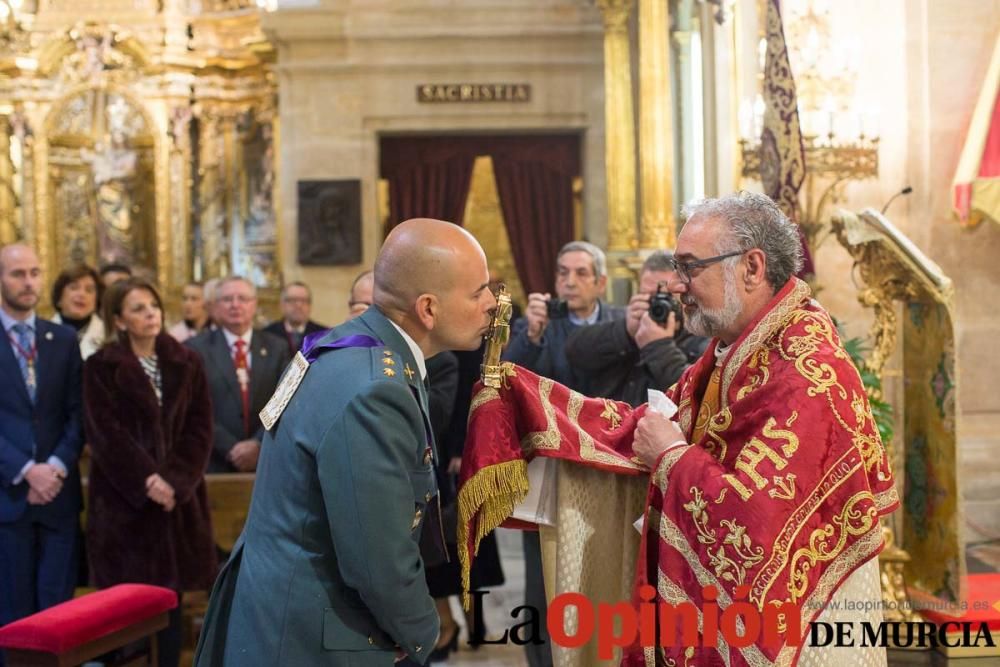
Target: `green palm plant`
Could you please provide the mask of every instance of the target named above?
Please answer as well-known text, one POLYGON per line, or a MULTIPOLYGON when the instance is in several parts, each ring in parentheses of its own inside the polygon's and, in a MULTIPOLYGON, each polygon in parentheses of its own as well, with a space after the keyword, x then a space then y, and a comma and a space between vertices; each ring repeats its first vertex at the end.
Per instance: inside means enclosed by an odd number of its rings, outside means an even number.
POLYGON ((841 335, 844 347, 857 368, 866 391, 876 425, 883 443, 891 443, 894 432, 894 412, 892 406, 884 400, 881 378, 870 368, 866 361, 866 356, 870 348, 861 337, 844 338, 842 327, 837 326, 841 329, 841 335))

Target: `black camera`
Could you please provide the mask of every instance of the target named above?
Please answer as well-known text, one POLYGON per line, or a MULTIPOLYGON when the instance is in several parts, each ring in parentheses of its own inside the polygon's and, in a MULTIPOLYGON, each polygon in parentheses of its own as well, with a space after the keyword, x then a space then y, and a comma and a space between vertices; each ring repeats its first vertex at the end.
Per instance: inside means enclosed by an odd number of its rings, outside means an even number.
POLYGON ((664 282, 660 282, 657 286, 657 292, 650 297, 649 315, 652 320, 663 326, 667 324, 668 316, 672 311, 675 315, 675 321, 678 328, 681 326, 683 317, 681 305, 665 288, 664 282))
POLYGON ((550 298, 547 302, 547 315, 550 320, 564 318, 568 317, 569 313, 568 301, 558 298, 550 298))

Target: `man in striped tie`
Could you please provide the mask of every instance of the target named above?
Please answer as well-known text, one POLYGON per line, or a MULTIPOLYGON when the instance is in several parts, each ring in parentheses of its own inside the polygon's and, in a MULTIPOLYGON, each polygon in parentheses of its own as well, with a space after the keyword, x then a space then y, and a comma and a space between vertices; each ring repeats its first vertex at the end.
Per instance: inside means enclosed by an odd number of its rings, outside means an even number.
POLYGON ((4 329, 0 341, 0 377, 5 378, 0 391, 0 626, 71 598, 77 574, 77 520, 82 505, 77 460, 82 446, 81 411, 81 360, 75 331, 37 317, 35 312, 42 284, 40 264, 33 249, 24 244, 13 244, 0 249, 0 320, 4 329))

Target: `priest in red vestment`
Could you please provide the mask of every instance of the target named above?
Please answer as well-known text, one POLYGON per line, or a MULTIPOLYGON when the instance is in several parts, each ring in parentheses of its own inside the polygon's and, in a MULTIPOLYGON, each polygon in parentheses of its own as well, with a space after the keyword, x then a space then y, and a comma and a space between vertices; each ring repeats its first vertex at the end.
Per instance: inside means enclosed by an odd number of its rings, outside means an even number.
MULTIPOLYGON (((691 205, 675 253, 676 279, 669 288, 682 301, 686 326, 693 334, 714 337, 704 356, 684 374, 668 394, 679 407, 675 422, 649 410, 637 423, 633 449, 652 472, 637 579, 656 588, 658 601, 676 605, 685 601, 705 610, 705 587, 714 587, 720 616, 735 602, 746 602, 762 612, 770 606, 796 610, 797 618, 785 618, 789 634, 799 627, 800 636, 736 647, 722 639, 693 647, 678 646, 683 629, 677 626, 675 645, 656 650, 636 644, 625 654, 624 665, 791 665, 799 662, 801 636, 840 589, 866 589, 851 577, 876 578, 866 587, 878 603, 876 556, 883 546, 879 518, 897 508, 899 500, 859 374, 845 351, 829 314, 811 296, 808 286, 794 277, 801 264, 798 236, 793 225, 767 197, 747 192, 691 205)), ((699 634, 706 635, 704 614, 699 617, 699 634)))

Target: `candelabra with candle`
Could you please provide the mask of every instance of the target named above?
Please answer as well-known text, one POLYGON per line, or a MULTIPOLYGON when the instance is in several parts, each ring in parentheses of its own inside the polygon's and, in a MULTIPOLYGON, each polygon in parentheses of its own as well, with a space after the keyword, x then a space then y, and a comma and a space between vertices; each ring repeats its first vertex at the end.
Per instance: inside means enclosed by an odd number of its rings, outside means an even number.
MULTIPOLYGON (((863 130, 852 139, 842 139, 835 133, 831 123, 831 128, 821 135, 803 134, 806 175, 801 192, 805 200, 800 199, 799 223, 805 234, 811 251, 815 251, 829 234, 828 210, 830 206, 843 200, 845 187, 848 182, 878 177, 878 137, 866 137, 863 130)), ((743 138, 739 141, 742 160, 741 176, 759 180, 761 165, 761 141, 743 138)))

